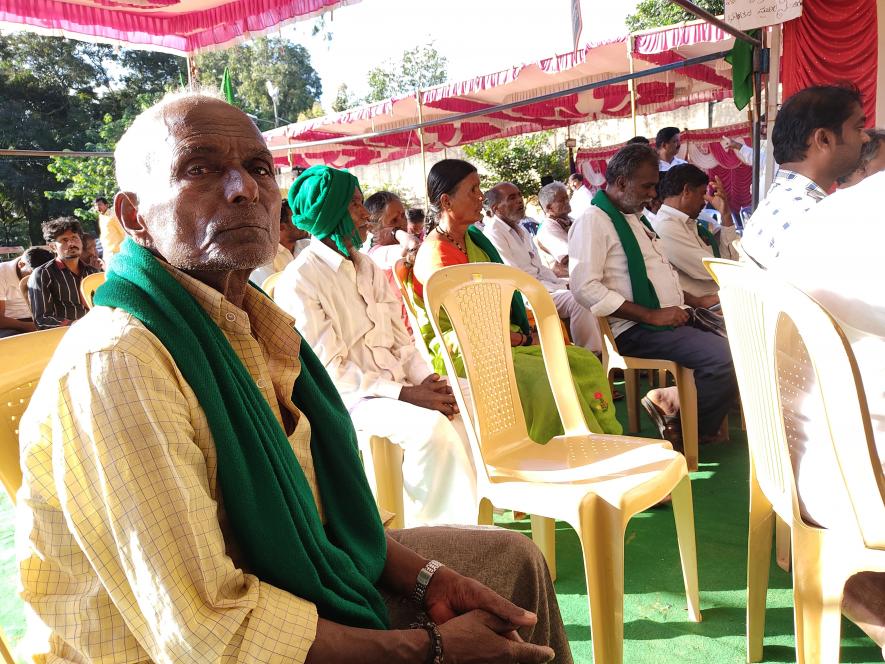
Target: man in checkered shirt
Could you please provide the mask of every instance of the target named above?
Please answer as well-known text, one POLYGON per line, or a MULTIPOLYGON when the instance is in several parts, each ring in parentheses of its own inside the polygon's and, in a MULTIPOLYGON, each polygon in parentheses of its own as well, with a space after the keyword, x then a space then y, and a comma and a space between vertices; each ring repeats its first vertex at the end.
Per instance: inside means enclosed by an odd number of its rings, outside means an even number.
POLYGON ((838 178, 852 173, 859 165, 862 146, 870 140, 865 131, 866 118, 860 93, 856 88, 841 86, 816 86, 804 89, 786 100, 777 116, 771 138, 775 160, 780 166, 769 191, 745 227, 741 244, 743 250, 760 266, 767 267, 796 232, 802 233, 802 221, 808 211, 827 196, 838 178))

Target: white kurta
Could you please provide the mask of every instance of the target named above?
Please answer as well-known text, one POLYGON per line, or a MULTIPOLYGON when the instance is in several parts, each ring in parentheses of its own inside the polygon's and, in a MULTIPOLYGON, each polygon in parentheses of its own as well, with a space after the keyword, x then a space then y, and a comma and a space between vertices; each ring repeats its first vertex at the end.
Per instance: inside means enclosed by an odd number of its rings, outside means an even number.
MULTIPOLYGON (((881 258, 881 249, 875 239, 881 232, 881 220, 874 212, 880 207, 885 173, 876 173, 851 188, 839 190, 816 205, 802 217, 802 232, 794 234, 767 266, 820 302, 839 321, 855 355, 866 395, 877 449, 881 461, 885 456, 885 289, 885 266, 881 258)), ((803 439, 793 446, 792 451, 797 470, 797 486, 806 515, 824 526, 833 523, 848 497, 823 483, 824 470, 836 462, 832 454, 824 445, 815 445, 815 428, 827 425, 819 417, 822 408, 809 395, 799 407, 805 424, 803 439)))
POLYGON ((357 251, 350 261, 313 237, 308 247, 285 270, 276 287, 274 300, 295 319, 299 330, 323 363, 350 413, 356 429, 361 433, 387 438, 404 448, 403 476, 407 501, 405 518, 407 526, 447 523, 475 523, 477 513, 475 478, 465 430, 460 415, 451 421, 437 411, 419 407, 398 399, 403 387, 419 384, 434 371, 418 352, 400 317, 401 307, 385 275, 370 258, 357 251))
MULTIPOLYGON (((610 316, 609 321, 615 337, 637 323, 632 321, 611 316, 625 301, 634 301, 626 254, 611 219, 603 210, 594 206, 571 226, 569 237, 569 261, 571 290, 575 298, 597 316, 610 316)), ((661 308, 684 305, 684 298, 678 274, 666 258, 661 241, 643 225, 636 214, 624 214, 626 219, 637 240, 643 256, 648 277, 655 289, 661 308)))
MULTIPOLYGON (((650 222, 660 238, 664 252, 672 266, 678 271, 682 290, 698 297, 717 293, 719 288, 702 263, 704 257, 714 257, 713 251, 698 234, 697 221, 681 211, 663 204, 658 212, 650 222)), ((740 257, 731 245, 738 236, 734 226, 720 226, 714 235, 718 243, 721 258, 736 260, 740 257)))
POLYGON ((601 352, 602 343, 596 316, 577 302, 568 287, 568 280, 556 276, 552 270, 542 264, 533 240, 526 230, 520 224, 515 228, 494 216, 487 224, 483 232, 499 252, 504 263, 516 267, 542 283, 551 296, 561 318, 569 318, 569 327, 574 343, 596 353, 601 352))
POLYGON ((575 220, 582 215, 592 204, 593 193, 586 185, 582 185, 572 193, 570 199, 571 215, 575 220))

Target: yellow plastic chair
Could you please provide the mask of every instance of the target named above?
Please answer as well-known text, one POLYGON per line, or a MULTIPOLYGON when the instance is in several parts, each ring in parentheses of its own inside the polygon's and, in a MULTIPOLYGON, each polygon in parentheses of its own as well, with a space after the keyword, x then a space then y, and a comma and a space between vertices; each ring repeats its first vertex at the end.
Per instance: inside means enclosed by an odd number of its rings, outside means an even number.
POLYGON ((102 272, 97 272, 83 277, 80 284, 80 290, 88 308, 92 309, 95 292, 106 281, 106 273, 102 272))
POLYGON ((750 452, 750 503, 748 553, 747 652, 750 663, 762 660, 765 606, 775 514, 791 529, 797 660, 800 664, 839 662, 842 594, 847 578, 860 571, 885 571, 885 481, 875 445, 865 396, 854 356, 837 322, 811 298, 767 272, 748 264, 705 258, 706 266, 720 286, 720 296, 730 334, 729 338, 743 402, 750 452), (837 463, 828 466, 828 486, 843 485, 852 507, 825 530, 806 521, 801 514, 789 447, 802 428, 801 414, 784 407, 798 388, 818 400, 827 424, 817 432, 813 444, 831 446, 837 463))
MULTIPOLYGON (((685 459, 665 441, 590 433, 583 416, 570 372, 558 314, 550 296, 540 283, 515 268, 496 264, 469 264, 444 268, 433 275, 425 286, 425 299, 435 333, 441 337, 439 315, 444 308, 456 333, 472 395, 472 403, 467 405, 457 380, 451 383, 466 426, 477 473, 481 523, 491 524, 493 505, 532 514, 536 541, 549 560, 554 551, 552 519, 564 520, 575 529, 581 541, 589 601, 594 661, 600 664, 621 664, 623 657, 624 532, 629 518, 671 495, 691 621, 700 621, 692 497, 685 459), (543 445, 535 444, 528 435, 516 385, 509 336, 511 298, 515 288, 527 297, 535 312, 547 373, 565 432, 543 445)), ((455 375, 453 360, 444 346, 444 360, 450 375, 455 375)))
POLYGON ((639 431, 639 419, 640 401, 638 371, 644 370, 661 372, 661 388, 667 384, 663 377, 667 373, 673 376, 678 391, 680 404, 680 417, 684 451, 689 470, 698 470, 697 395, 693 371, 672 361, 625 356, 619 352, 607 318, 599 316, 598 320, 603 341, 602 362, 607 377, 613 369, 623 369, 625 381, 625 397, 628 413, 628 433, 635 433, 639 431))
POLYGON ((270 275, 263 281, 261 285, 261 289, 272 299, 274 298, 274 292, 276 284, 282 274, 282 271, 270 275))
MULTIPOLYGON (((15 358, 14 362, 7 363, 0 375, 0 407, 2 411, 0 418, 0 482, 13 503, 22 482, 19 451, 18 426, 20 419, 28 404, 41 374, 68 327, 62 327, 49 330, 28 333, 0 339, 0 357, 15 358)), ((0 631, 0 660, 5 664, 15 664, 10 647, 0 631)))

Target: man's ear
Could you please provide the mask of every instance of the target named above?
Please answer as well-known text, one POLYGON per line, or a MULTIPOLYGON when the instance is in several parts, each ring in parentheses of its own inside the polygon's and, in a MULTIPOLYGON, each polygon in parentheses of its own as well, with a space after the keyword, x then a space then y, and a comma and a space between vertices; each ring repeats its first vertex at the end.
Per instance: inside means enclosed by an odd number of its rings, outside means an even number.
POLYGON ((809 143, 810 143, 809 147, 824 151, 830 150, 836 142, 836 137, 833 132, 825 128, 817 128, 812 133, 809 143))

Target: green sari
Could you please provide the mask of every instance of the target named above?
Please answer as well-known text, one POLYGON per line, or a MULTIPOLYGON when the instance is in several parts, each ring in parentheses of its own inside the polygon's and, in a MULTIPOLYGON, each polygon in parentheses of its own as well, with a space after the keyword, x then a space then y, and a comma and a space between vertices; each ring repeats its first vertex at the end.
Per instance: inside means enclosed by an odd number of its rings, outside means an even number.
MULTIPOLYGON (((564 431, 553 397, 539 345, 511 348, 516 382, 529 435, 535 442, 543 444, 564 431)), ((578 398, 589 429, 595 433, 622 434, 622 427, 617 420, 609 383, 598 358, 582 347, 567 345, 566 350, 578 398)), ((411 273, 406 285, 418 320, 420 331, 432 359, 434 370, 441 375, 446 375, 441 349, 441 340, 435 336, 422 298, 416 294, 411 273)), ((444 340, 451 352, 458 376, 465 377, 463 361, 455 335, 445 313, 441 312, 440 322, 444 340)), ((478 245, 468 232, 465 237, 468 263, 502 262, 492 246, 493 256, 478 245)), ((437 243, 424 241, 416 261, 416 267, 421 261, 421 252, 437 252, 437 243)), ((514 310, 511 319, 511 331, 520 331, 521 326, 512 321, 525 318, 524 309, 521 316, 514 310)), ((520 297, 517 305, 522 306, 520 297)))

